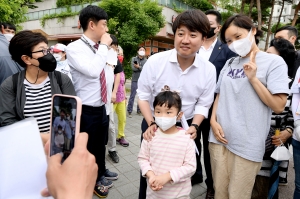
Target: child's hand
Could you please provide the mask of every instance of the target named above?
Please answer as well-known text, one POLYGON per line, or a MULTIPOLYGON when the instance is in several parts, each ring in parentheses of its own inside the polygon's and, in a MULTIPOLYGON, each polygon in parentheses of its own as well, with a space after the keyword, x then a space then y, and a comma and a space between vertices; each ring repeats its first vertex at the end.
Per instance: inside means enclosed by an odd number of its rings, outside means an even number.
POLYGON ((169 172, 158 176, 156 176, 154 183, 154 185, 152 186, 156 187, 161 188, 159 187, 163 188, 163 186, 167 183, 172 180, 169 172))

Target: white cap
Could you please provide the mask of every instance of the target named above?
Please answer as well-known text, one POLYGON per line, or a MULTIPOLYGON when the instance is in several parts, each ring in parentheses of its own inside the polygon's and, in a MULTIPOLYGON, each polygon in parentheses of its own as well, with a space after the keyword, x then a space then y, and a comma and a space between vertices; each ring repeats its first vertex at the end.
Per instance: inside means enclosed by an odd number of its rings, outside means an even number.
POLYGON ((66 45, 59 43, 58 43, 54 46, 53 51, 55 53, 64 51, 63 52, 67 51, 66 50, 66 45))

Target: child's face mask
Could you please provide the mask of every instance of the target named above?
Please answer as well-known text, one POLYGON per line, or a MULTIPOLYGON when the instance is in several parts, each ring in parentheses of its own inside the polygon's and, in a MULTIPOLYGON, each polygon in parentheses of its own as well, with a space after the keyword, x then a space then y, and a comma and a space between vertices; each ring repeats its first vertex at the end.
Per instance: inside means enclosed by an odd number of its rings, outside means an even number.
POLYGON ((173 116, 175 117, 155 117, 155 121, 158 126, 164 131, 168 130, 169 129, 176 124, 177 118, 177 116, 173 116))

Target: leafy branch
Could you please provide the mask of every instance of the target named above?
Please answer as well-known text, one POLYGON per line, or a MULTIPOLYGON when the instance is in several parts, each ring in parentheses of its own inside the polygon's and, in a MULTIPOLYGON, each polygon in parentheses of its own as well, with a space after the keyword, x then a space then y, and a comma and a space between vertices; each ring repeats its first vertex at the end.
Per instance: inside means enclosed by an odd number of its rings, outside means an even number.
POLYGON ((66 8, 68 9, 67 10, 60 13, 47 14, 43 16, 40 20, 41 26, 44 27, 45 27, 45 24, 46 20, 57 18, 57 22, 59 23, 63 23, 63 19, 67 17, 75 16, 79 14, 78 10, 76 13, 76 11, 74 12, 72 11, 70 6, 66 8))

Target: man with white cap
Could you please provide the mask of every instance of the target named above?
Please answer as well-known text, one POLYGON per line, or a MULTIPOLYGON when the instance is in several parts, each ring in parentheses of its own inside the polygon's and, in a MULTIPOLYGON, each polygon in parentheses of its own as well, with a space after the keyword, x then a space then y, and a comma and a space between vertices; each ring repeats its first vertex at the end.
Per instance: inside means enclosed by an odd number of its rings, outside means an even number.
POLYGON ((57 65, 56 70, 61 72, 69 76, 69 77, 72 81, 72 78, 70 72, 70 68, 67 62, 66 53, 66 46, 64 44, 58 43, 52 48, 53 55, 55 58, 57 62, 57 65))

